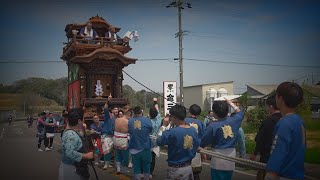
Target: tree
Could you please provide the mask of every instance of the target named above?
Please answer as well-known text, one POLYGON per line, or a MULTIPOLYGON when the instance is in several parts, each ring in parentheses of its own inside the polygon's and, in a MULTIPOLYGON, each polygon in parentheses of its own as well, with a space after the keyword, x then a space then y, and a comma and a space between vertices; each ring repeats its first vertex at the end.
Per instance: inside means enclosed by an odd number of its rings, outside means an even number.
POLYGON ((310 119, 312 115, 311 106, 312 95, 311 90, 312 87, 309 86, 305 84, 303 84, 302 87, 304 95, 304 97, 303 101, 297 108, 297 113, 305 119, 310 119))
POLYGON ((241 108, 246 110, 247 109, 250 97, 247 93, 243 93, 239 98, 240 108, 241 106, 241 108))
POLYGON ((247 111, 246 115, 247 119, 247 122, 256 128, 259 128, 261 124, 261 123, 265 118, 266 120, 266 118, 268 114, 267 109, 263 106, 259 106, 261 105, 255 107, 255 108, 248 111, 247 111))

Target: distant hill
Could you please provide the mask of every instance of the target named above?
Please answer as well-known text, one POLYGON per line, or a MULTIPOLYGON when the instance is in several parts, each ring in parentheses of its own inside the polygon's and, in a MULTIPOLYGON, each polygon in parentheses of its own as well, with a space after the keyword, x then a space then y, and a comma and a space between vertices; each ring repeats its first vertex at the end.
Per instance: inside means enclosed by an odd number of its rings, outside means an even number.
POLYGON ((53 79, 48 79, 33 77, 25 79, 23 79, 15 82, 11 85, 6 85, 0 84, 0 93, 4 93, 25 94, 33 94, 37 95, 53 100, 59 104, 59 105, 63 105, 67 103, 67 78, 53 79))
POLYGON ((37 113, 41 111, 47 110, 52 111, 61 111, 63 108, 63 106, 60 106, 56 101, 45 98, 38 95, 32 94, 31 93, 25 94, 20 94, 4 93, 0 93, 0 109, 6 109, 15 110, 18 112, 24 112, 24 110, 28 113, 37 113))

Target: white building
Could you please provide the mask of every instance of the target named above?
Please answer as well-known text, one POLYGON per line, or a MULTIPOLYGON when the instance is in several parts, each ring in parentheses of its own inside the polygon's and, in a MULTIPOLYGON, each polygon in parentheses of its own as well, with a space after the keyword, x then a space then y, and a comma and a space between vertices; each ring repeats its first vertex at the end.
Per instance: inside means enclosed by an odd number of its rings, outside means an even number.
POLYGON ((234 95, 233 81, 228 81, 230 82, 224 82, 205 84, 197 85, 184 87, 184 105, 187 109, 188 108, 193 104, 198 104, 204 112, 205 111, 210 109, 210 95, 207 93, 211 92, 211 96, 215 99, 223 96, 230 95, 234 95))

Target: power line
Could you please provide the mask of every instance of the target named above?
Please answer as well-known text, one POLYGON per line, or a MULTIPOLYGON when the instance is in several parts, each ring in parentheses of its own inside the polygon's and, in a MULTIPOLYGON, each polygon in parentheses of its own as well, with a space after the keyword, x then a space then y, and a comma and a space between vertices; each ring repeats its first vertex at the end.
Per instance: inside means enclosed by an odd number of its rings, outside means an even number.
POLYGON ((121 71, 124 72, 126 75, 139 84, 150 91, 160 96, 161 97, 165 98, 166 99, 164 96, 154 91, 143 84, 134 78, 126 72, 123 70, 121 71))
POLYGON ((165 61, 172 60, 175 58, 161 58, 157 59, 139 59, 136 61, 165 61))
POLYGON ((0 61, 0 64, 19 64, 34 63, 61 63, 61 62, 65 63, 65 61, 0 61))
MULTIPOLYGON (((32 61, 0 61, 0 64, 17 64, 32 63, 65 63, 65 61, 56 61, 52 60, 46 61, 40 61, 34 60, 32 61)), ((165 61, 172 60, 175 58, 158 58, 154 59, 150 58, 151 59, 138 59, 138 61, 165 61)))
MULTIPOLYGON (((214 63, 234 64, 245 65, 249 65, 266 66, 285 67, 307 68, 320 68, 320 66, 312 65, 300 65, 282 64, 275 64, 259 63, 245 62, 227 61, 216 60, 204 59, 186 58, 184 58, 184 60, 191 61, 203 62, 214 63)), ((0 61, 0 64, 17 64, 36 63, 65 63, 65 61, 0 61)), ((158 61, 167 61, 171 63, 175 61, 173 60, 176 60, 176 58, 161 58, 155 59, 157 58, 153 59, 140 59, 136 60, 139 62, 158 61)), ((319 76, 315 74, 313 74, 316 76, 319 76)))
POLYGON ((194 59, 184 58, 184 60, 195 61, 203 62, 218 63, 233 64, 250 65, 266 66, 270 66, 285 67, 290 67, 307 68, 320 68, 320 66, 310 65, 297 65, 281 64, 275 64, 259 63, 242 62, 228 61, 211 60, 205 59, 194 59))
MULTIPOLYGON (((179 104, 178 103, 168 100, 167 99, 167 98, 163 96, 163 95, 156 92, 146 86, 134 78, 126 72, 123 70, 121 71, 123 72, 129 77, 136 82, 145 88, 161 97, 164 99, 166 99, 166 100, 171 102, 175 104, 179 104)), ((206 116, 200 114, 199 116, 206 118, 206 116)), ((188 111, 190 110, 186 107, 184 108, 188 111)))

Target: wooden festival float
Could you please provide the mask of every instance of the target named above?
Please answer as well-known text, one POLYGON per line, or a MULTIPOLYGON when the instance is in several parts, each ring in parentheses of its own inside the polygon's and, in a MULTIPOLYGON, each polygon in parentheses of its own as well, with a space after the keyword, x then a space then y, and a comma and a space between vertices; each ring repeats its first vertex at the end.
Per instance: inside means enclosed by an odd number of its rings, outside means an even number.
POLYGON ((84 40, 79 33, 81 28, 85 27, 87 22, 79 24, 70 24, 66 25, 65 30, 68 41, 63 48, 63 53, 61 57, 66 63, 68 67, 68 109, 85 107, 84 115, 85 121, 88 125, 92 119, 93 115, 96 113, 102 116, 103 108, 108 96, 111 94, 113 98, 110 103, 112 105, 116 105, 122 107, 129 103, 127 99, 122 97, 122 84, 123 78, 122 69, 130 64, 135 64, 137 59, 126 57, 125 54, 132 50, 129 44, 129 40, 127 36, 113 40, 115 39, 104 37, 110 26, 115 28, 115 32, 119 32, 120 28, 112 26, 103 18, 97 15, 89 19, 92 25, 92 29, 96 31, 99 37, 92 40, 84 40))

